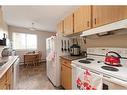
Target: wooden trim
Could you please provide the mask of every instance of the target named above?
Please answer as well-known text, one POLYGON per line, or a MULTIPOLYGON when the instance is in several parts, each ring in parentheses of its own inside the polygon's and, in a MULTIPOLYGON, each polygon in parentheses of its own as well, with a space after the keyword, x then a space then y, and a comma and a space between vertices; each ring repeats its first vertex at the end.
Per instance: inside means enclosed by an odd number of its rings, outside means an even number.
POLYGON ((91 5, 91 28, 93 28, 93 5, 91 5))
POLYGON ((74 12, 73 15, 73 35, 74 33, 74 26, 75 28, 74 23, 74 12))
POLYGON ((63 19, 62 22, 62 30, 63 32, 62 32, 64 36, 64 21, 63 19))

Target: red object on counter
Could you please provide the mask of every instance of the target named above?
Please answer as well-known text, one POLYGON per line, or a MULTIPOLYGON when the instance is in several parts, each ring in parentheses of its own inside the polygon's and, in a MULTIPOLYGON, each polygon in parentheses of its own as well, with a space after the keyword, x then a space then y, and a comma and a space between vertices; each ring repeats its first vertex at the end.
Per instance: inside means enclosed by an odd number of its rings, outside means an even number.
POLYGON ((121 56, 117 53, 112 51, 109 51, 106 55, 106 56, 105 60, 106 64, 113 65, 115 66, 120 65, 120 60, 121 56), (110 53, 117 55, 115 56, 111 55, 109 56, 110 53))

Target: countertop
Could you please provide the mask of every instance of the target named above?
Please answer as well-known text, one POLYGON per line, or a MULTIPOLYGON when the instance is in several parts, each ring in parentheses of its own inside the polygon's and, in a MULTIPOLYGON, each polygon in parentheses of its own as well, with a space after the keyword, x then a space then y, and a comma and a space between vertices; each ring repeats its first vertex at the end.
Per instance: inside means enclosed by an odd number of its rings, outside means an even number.
POLYGON ((67 55, 63 56, 59 56, 62 58, 66 59, 70 61, 76 60, 82 58, 86 57, 84 56, 76 56, 67 55))
POLYGON ((0 66, 0 79, 2 77, 13 64, 16 60, 17 60, 18 56, 11 56, 7 57, 2 57, 0 58, 0 62, 4 61, 8 61, 2 66, 0 66))

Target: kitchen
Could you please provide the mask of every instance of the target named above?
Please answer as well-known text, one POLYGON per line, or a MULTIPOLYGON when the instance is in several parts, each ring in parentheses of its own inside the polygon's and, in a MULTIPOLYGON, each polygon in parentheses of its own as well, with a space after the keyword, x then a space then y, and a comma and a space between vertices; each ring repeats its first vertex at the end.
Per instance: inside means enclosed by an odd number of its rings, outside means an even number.
MULTIPOLYGON (((54 89, 77 90, 77 89, 90 90, 114 90, 127 89, 127 79, 126 74, 127 66, 126 61, 127 63, 127 46, 126 42, 127 38, 126 28, 127 22, 127 6, 108 6, 100 5, 102 6, 92 5, 85 5, 83 6, 76 6, 72 7, 64 17, 57 20, 57 27, 56 32, 49 35, 44 39, 43 46, 45 43, 45 51, 44 49, 45 55, 43 60, 46 60, 46 73, 45 77, 48 82, 52 83, 54 89)), ((13 72, 10 71, 13 76, 9 75, 14 78, 10 78, 12 82, 15 82, 17 70, 15 65, 23 61, 23 57, 20 57, 21 51, 17 56, 11 55, 8 59, 14 62, 5 62, 6 64, 0 70, 0 76, 1 74, 0 83, 1 89, 16 89, 12 87, 11 82, 8 82, 9 78, 8 77, 8 71, 11 66, 13 72), (20 62, 19 61, 20 58, 20 62)), ((3 40, 4 38, 3 33, 9 36, 12 41, 13 35, 12 31, 20 31, 16 27, 12 29, 12 28, 8 27, 10 29, 8 32, 7 26, 3 23, 1 27, 5 30, 2 33, 3 40)), ((47 6, 52 8, 56 6, 54 6, 47 6)), ((36 25, 32 22, 32 26, 36 25)), ((37 43, 39 44, 42 42, 40 41, 37 43)), ((34 67, 32 65, 29 69, 34 67)), ((42 33, 38 35, 43 35, 42 33)), ((44 82, 43 84, 47 86, 44 82)), ((20 51, 16 51, 17 53, 20 51)), ((26 31, 28 30, 23 29, 26 31)), ((51 89, 46 88, 49 90, 51 89)), ((22 65, 24 64, 19 64, 22 65)), ((44 72, 39 72, 42 73, 44 72)))

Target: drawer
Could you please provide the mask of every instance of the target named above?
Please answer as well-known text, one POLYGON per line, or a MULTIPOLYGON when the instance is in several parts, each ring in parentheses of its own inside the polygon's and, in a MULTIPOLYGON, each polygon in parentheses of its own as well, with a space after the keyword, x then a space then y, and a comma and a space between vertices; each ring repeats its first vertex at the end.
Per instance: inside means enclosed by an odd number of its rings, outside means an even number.
POLYGON ((71 68, 71 62, 72 61, 61 58, 61 64, 66 66, 70 68, 71 68))

